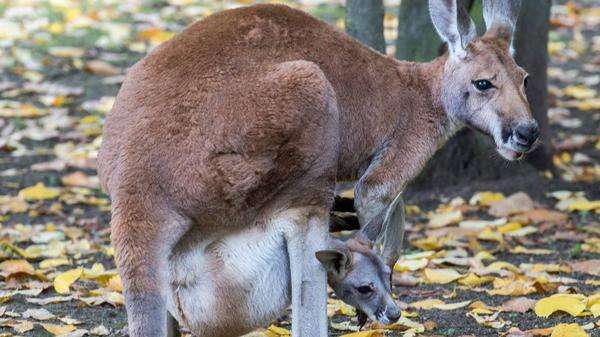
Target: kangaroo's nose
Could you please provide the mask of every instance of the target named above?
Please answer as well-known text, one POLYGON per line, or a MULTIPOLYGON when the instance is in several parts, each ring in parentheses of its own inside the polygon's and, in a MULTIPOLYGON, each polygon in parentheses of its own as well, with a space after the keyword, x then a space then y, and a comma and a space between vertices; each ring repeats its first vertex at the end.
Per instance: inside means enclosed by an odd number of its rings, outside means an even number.
POLYGON ((401 315, 401 312, 399 308, 397 307, 391 307, 393 308, 388 308, 386 311, 386 315, 387 319, 391 322, 397 322, 401 315))
POLYGON ((525 147, 529 147, 535 143, 539 136, 539 129, 537 123, 528 123, 526 124, 519 124, 516 128, 514 132, 514 138, 516 142, 520 145, 525 147))

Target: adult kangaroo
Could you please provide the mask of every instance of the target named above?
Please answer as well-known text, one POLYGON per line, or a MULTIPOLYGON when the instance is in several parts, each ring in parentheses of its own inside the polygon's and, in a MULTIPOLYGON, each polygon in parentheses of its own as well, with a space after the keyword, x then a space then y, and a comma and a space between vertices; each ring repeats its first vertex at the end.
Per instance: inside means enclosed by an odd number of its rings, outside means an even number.
MULTIPOLYGON (((194 260, 204 264, 203 253, 211 252, 233 236, 240 238, 239 247, 253 243, 244 239, 244 231, 263 231, 284 244, 290 275, 293 337, 327 336, 326 271, 315 257, 316 252, 327 248, 328 217, 336 181, 357 179, 355 204, 363 231, 370 239, 380 232, 388 207, 432 155, 457 130, 466 124, 493 137, 499 154, 512 161, 531 149, 539 134, 524 93, 526 72, 517 66, 510 53, 511 38, 521 2, 514 0, 484 0, 484 17, 488 32, 477 38, 475 28, 465 9, 457 6, 456 0, 430 0, 431 18, 439 34, 448 44, 448 52, 429 63, 402 62, 375 52, 304 12, 280 5, 259 5, 220 12, 197 22, 150 53, 130 69, 111 112, 107 115, 102 146, 99 155, 99 174, 112 202, 112 239, 116 253, 116 262, 124 284, 130 336, 135 337, 165 337, 167 310, 175 311, 169 300, 178 289, 195 286, 207 275, 194 273, 194 260), (180 253, 190 258, 178 259, 180 253)), ((223 308, 221 313, 233 316, 245 306, 223 308)), ((214 260, 211 269, 220 270, 229 256, 214 260)), ((399 253, 387 251, 386 261, 392 265, 399 253)))

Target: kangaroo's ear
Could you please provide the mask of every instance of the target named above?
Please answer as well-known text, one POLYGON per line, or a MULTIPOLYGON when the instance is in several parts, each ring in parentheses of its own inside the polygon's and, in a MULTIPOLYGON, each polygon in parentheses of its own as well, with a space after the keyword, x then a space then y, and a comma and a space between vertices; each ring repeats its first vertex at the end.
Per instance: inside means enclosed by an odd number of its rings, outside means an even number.
POLYGON ((333 274, 337 278, 342 278, 346 275, 349 270, 350 265, 351 261, 351 254, 349 250, 340 249, 332 248, 334 249, 320 250, 315 253, 316 257, 325 268, 327 272, 333 274))
POLYGON ((448 45, 450 52, 453 57, 463 58, 466 54, 466 47, 477 35, 475 26, 466 9, 461 5, 456 2, 459 0, 429 0, 429 7, 431 19, 436 30, 440 36, 448 45))
POLYGON ((510 45, 517 21, 521 5, 521 0, 483 0, 483 14, 487 29, 487 34, 493 34, 498 37, 506 40, 510 45))

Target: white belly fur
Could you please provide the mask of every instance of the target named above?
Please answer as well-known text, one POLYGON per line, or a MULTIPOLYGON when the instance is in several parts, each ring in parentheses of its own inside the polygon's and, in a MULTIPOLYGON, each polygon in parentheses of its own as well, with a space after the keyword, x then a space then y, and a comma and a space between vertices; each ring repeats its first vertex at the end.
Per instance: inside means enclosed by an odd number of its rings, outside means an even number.
POLYGON ((290 298, 289 284, 290 280, 289 261, 281 226, 268 226, 269 230, 253 228, 217 239, 206 239, 176 250, 170 261, 172 292, 168 299, 169 310, 181 324, 186 325, 197 335, 202 336, 215 327, 228 325, 234 322, 238 327, 245 326, 248 330, 265 325, 282 314, 283 310, 289 306, 290 298), (223 304, 227 307, 242 307, 240 312, 235 313, 235 317, 227 317, 229 312, 223 312, 223 304), (240 300, 240 290, 245 298, 240 300))

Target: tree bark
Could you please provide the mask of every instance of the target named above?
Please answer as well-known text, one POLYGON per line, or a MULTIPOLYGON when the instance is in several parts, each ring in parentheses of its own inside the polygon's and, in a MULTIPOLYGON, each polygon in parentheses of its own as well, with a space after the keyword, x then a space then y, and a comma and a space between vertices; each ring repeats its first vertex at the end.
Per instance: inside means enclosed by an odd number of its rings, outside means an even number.
MULTIPOLYGON (((546 82, 548 27, 551 0, 524 1, 515 33, 514 44, 516 51, 516 61, 528 71, 531 77, 529 83, 527 94, 534 116, 539 123, 544 142, 539 148, 528 156, 526 161, 539 169, 547 169, 552 168, 550 141, 548 129, 547 111, 548 107, 546 82)), ((443 148, 439 150, 420 175, 411 185, 417 189, 427 189, 435 186, 460 184, 473 179, 484 180, 497 179, 531 170, 531 166, 518 163, 508 164, 495 153, 493 142, 485 136, 470 129, 465 129, 456 134, 443 148)), ((398 34, 396 45, 396 55, 399 59, 422 62, 431 60, 439 55, 441 50, 441 42, 434 29, 430 19, 427 0, 402 0, 400 8, 398 34)), ((484 31, 481 0, 460 0, 468 9, 481 35, 484 31)))
POLYGON ((537 168, 543 170, 552 169, 552 155, 551 138, 547 114, 548 108, 547 77, 548 52, 547 50, 551 0, 540 0, 536 1, 522 1, 521 13, 517 25, 513 43, 515 50, 515 61, 530 74, 526 92, 534 118, 538 121, 540 127, 542 143, 536 150, 528 155, 528 161, 537 168))
POLYGON ((383 30, 383 25, 384 9, 383 0, 346 0, 346 7, 345 27, 348 34, 364 44, 382 53, 385 53, 385 42, 383 30))
POLYGON ((396 43, 396 58, 403 60, 407 60, 420 62, 429 61, 435 58, 439 53, 440 46, 442 42, 434 28, 429 15, 428 1, 418 0, 402 0, 400 6, 398 20, 398 33, 396 43))

